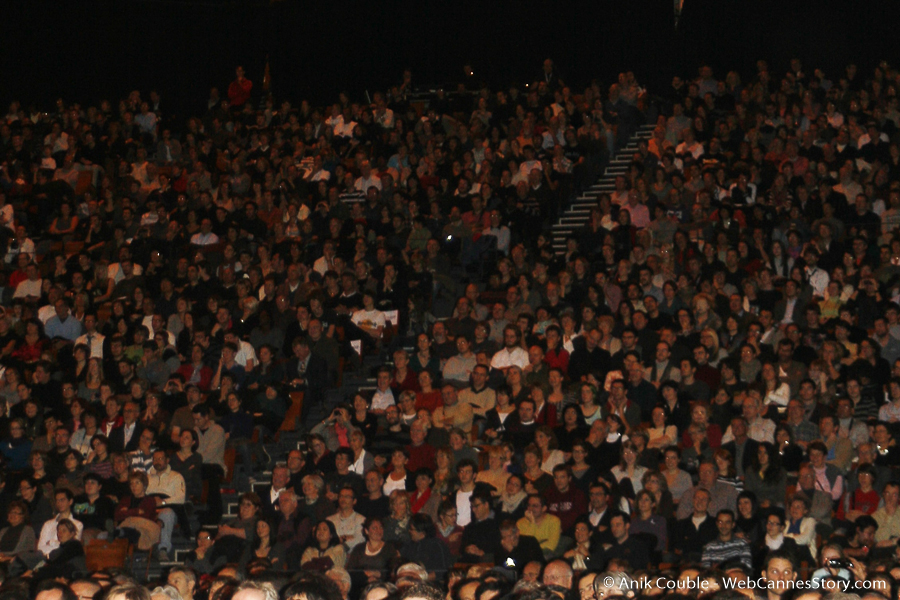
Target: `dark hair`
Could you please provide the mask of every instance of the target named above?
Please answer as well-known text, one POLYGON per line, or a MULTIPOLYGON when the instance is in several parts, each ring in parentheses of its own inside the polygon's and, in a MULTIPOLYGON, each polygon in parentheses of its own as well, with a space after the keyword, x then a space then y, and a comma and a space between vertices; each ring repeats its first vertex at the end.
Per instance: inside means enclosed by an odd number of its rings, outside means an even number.
POLYGON ((473 473, 477 473, 478 470, 475 462, 471 459, 461 459, 457 464, 455 469, 458 474, 461 468, 469 466, 472 469, 473 473))
POLYGON ((413 515, 410 519, 409 526, 419 532, 425 535, 426 538, 431 538, 435 536, 436 529, 434 523, 429 515, 420 512, 413 515))
POLYGON ((766 556, 763 564, 764 570, 767 570, 771 561, 779 559, 789 561, 793 569, 796 573, 798 566, 797 558, 793 552, 783 548, 769 552, 766 556))
POLYGON ((25 524, 29 524, 30 516, 28 506, 24 501, 16 499, 9 502, 7 506, 7 513, 13 509, 18 509, 22 513, 25 524))
POLYGON ((340 589, 334 581, 321 574, 309 571, 301 571, 299 579, 286 587, 282 593, 282 597, 287 598, 298 596, 302 596, 309 600, 342 600, 342 595, 340 589))
POLYGON ((90 480, 95 482, 102 487, 104 480, 100 475, 94 472, 91 472, 84 475, 83 479, 84 483, 90 480))
MULTIPOLYGON (((337 533, 334 523, 327 519, 323 519, 316 524, 315 529, 321 524, 325 524, 328 528, 330 533, 329 548, 333 547, 341 543, 340 539, 337 533)), ((310 541, 309 543, 310 547, 318 548, 319 543, 314 532, 310 537, 310 541)))

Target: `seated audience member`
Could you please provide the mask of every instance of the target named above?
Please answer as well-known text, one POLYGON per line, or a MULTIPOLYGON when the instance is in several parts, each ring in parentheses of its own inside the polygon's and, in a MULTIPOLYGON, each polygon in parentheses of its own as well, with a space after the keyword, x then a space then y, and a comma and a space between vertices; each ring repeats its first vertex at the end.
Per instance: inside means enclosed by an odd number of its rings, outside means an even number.
MULTIPOLYGON (((545 61, 524 88, 474 88, 471 70, 455 92, 426 94, 410 73, 370 98, 343 92, 325 106, 250 82, 242 70, 213 89, 201 110, 176 111, 197 90, 131 91, 101 101, 45 105, 14 90, 0 124, 0 515, 0 598, 60 598, 159 599, 454 600, 630 595, 629 577, 717 583, 762 575, 769 584, 806 578, 812 598, 770 586, 767 599, 817 600, 832 580, 868 584, 862 599, 896 598, 900 533, 900 291, 900 111, 897 68, 889 64, 817 68, 777 55, 778 70, 760 60, 753 75, 701 66, 695 77, 646 86, 629 71, 585 85, 579 65, 545 61), (137 552, 123 570, 87 573, 102 546, 124 536, 137 552), (604 168, 627 150, 630 167, 617 174, 604 168)), ((884 44, 887 29, 864 25, 882 13, 865 3, 844 26, 884 44)))

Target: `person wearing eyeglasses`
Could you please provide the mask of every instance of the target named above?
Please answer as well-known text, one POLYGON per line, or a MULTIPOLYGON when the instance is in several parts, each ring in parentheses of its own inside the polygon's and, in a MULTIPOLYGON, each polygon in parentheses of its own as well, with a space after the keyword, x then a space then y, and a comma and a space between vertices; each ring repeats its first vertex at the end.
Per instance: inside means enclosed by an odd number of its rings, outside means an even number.
POLYGON ((472 514, 472 520, 463 530, 460 547, 462 552, 461 562, 476 563, 493 562, 494 554, 500 550, 500 534, 499 523, 495 517, 492 508, 490 494, 485 491, 480 491, 472 494, 469 500, 472 514))
POLYGON ((26 503, 20 500, 13 500, 8 507, 7 516, 8 526, 0 530, 0 563, 7 563, 11 562, 27 553, 34 552, 36 545, 35 530, 29 526, 29 513, 26 503))
POLYGON ((770 513, 765 521, 765 536, 754 550, 753 561, 755 565, 761 565, 769 552, 779 550, 785 550, 797 555, 799 551, 796 541, 792 538, 784 535, 784 528, 785 522, 783 517, 777 512, 770 513))
POLYGON ((189 553, 185 559, 185 565, 191 568, 199 575, 208 575, 214 572, 218 568, 225 563, 226 558, 222 556, 219 557, 218 562, 214 562, 212 553, 213 541, 211 533, 206 530, 201 530, 197 535, 197 547, 189 553))
POLYGON ((27 469, 32 448, 32 442, 25 435, 25 424, 24 419, 16 418, 11 421, 9 428, 9 436, 0 443, 0 450, 7 462, 7 468, 12 471, 21 471, 27 469))

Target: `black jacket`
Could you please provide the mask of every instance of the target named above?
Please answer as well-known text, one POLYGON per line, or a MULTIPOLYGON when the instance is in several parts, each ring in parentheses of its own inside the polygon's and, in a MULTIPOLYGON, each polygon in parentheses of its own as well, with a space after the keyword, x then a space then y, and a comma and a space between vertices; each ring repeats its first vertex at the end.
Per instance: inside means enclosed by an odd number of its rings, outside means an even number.
POLYGON ((109 448, 110 452, 132 452, 138 450, 140 437, 144 429, 140 422, 136 422, 134 432, 126 446, 125 441, 125 430, 124 426, 113 429, 110 434, 109 439, 109 448))
POLYGON ((515 569, 520 574, 527 563, 534 561, 543 563, 544 558, 543 553, 537 539, 532 536, 520 535, 518 544, 511 552, 507 552, 501 545, 498 551, 495 555, 494 564, 500 566, 504 566, 515 569))
POLYGON ((484 562, 491 562, 495 554, 502 549, 500 545, 500 533, 498 521, 493 516, 479 522, 473 521, 465 527, 461 540, 461 562, 469 562, 473 563, 484 562), (485 556, 469 555, 465 549, 470 545, 474 545, 484 552, 485 556))
POLYGON ((699 528, 695 528, 691 515, 687 518, 675 521, 670 537, 670 548, 681 549, 683 560, 690 561, 696 561, 701 558, 703 546, 717 538, 718 532, 714 516, 708 516, 699 528))

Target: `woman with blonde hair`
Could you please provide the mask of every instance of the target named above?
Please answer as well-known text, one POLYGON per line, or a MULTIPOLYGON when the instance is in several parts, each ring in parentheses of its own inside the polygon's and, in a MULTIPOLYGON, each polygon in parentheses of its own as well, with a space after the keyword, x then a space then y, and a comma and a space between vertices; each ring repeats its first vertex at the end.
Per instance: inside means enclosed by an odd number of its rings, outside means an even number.
POLYGON ((708 364, 714 368, 718 368, 721 361, 728 357, 727 352, 720 347, 720 342, 718 332, 711 328, 705 328, 700 333, 700 339, 701 343, 707 350, 709 356, 708 360, 708 364))
POLYGON ((408 525, 413 513, 409 494, 405 491, 401 490, 395 490, 390 494, 389 499, 391 511, 390 516, 383 521, 384 531, 384 540, 390 542, 399 547, 409 541, 408 525))
POLYGON ((501 446, 488 446, 486 450, 488 457, 488 467, 480 471, 476 477, 476 482, 481 482, 491 485, 495 490, 491 492, 494 497, 499 497, 503 490, 505 490, 506 483, 511 474, 504 467, 506 456, 506 450, 501 446))

